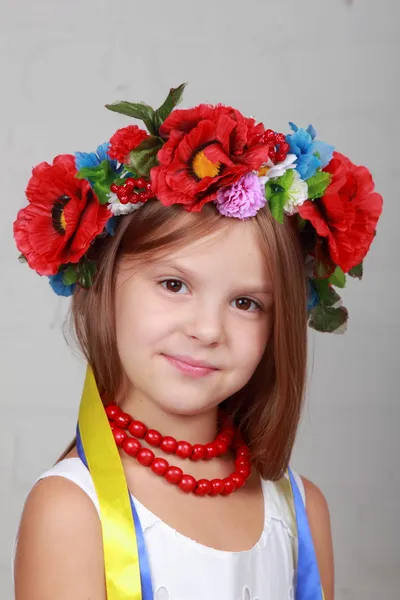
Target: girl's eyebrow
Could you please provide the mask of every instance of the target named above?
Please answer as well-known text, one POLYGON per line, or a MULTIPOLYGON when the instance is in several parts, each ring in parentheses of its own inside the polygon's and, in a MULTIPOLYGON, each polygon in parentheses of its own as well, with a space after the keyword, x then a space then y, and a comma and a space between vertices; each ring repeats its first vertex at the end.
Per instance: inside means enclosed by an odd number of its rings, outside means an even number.
POLYGON ((154 266, 157 268, 168 269, 172 269, 177 271, 186 277, 190 277, 192 278, 196 276, 195 272, 193 270, 179 266, 178 264, 172 261, 158 261, 160 262, 156 262, 154 266))

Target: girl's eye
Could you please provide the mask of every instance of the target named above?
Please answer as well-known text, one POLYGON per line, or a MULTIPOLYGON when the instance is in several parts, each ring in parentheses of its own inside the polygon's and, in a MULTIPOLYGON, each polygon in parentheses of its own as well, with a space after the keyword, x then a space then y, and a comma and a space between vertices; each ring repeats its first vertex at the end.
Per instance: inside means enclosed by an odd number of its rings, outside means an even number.
POLYGON ((254 312, 260 310, 260 305, 252 299, 243 297, 245 298, 239 298, 234 301, 234 303, 235 307, 243 311, 254 312))
POLYGON ((186 293, 187 291, 187 287, 182 281, 175 279, 169 279, 161 282, 161 285, 167 290, 174 293, 186 293))

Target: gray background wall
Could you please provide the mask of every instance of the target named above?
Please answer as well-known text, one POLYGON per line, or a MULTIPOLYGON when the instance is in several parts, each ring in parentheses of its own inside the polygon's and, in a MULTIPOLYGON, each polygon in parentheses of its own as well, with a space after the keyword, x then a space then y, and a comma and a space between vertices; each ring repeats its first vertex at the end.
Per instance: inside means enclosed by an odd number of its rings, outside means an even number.
POLYGON ((104 103, 119 99, 160 103, 170 86, 189 80, 184 107, 205 101, 228 103, 284 132, 289 119, 305 126, 312 121, 322 139, 330 142, 356 162, 370 166, 386 203, 374 248, 367 260, 364 282, 351 282, 344 296, 352 318, 346 336, 311 335, 310 384, 307 405, 295 452, 294 466, 322 487, 331 506, 337 570, 337 600, 394 600, 399 597, 400 581, 398 431, 400 412, 396 386, 399 369, 399 254, 398 143, 400 132, 397 116, 399 88, 399 3, 395 0, 331 0, 163 1, 42 0, 1 0, 0 37, 0 166, 1 209, 0 232, 0 358, 1 380, 0 405, 0 598, 13 599, 10 571, 11 547, 23 501, 35 477, 53 462, 73 435, 85 366, 65 345, 60 329, 68 302, 54 296, 45 280, 18 263, 10 229, 17 210, 24 205, 24 190, 32 166, 59 153, 93 149, 127 121, 103 109, 104 103))

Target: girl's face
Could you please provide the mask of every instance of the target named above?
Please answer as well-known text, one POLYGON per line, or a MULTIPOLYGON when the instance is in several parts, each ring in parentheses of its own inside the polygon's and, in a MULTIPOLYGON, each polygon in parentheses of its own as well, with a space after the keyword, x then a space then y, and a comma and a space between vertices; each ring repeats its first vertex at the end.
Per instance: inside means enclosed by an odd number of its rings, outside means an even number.
POLYGON ((273 295, 266 265, 258 243, 255 229, 248 223, 231 219, 223 229, 156 260, 137 266, 126 260, 120 264, 116 286, 116 330, 119 355, 135 401, 150 402, 168 413, 184 415, 195 414, 209 410, 243 387, 248 382, 262 357, 271 331, 273 295))

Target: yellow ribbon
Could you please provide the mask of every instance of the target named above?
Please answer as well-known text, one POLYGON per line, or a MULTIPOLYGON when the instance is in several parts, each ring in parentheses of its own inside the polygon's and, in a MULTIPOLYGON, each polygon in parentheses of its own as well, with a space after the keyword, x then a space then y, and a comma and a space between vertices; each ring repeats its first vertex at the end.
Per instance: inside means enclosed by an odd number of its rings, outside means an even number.
POLYGON ((91 368, 88 366, 79 413, 79 427, 84 450, 99 502, 103 542, 107 596, 107 600, 142 600, 139 560, 135 529, 126 480, 121 461, 104 409, 91 368))

